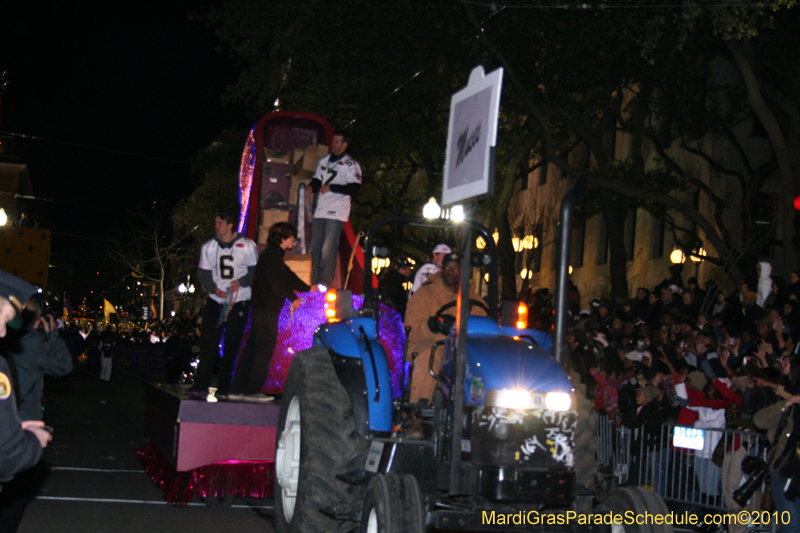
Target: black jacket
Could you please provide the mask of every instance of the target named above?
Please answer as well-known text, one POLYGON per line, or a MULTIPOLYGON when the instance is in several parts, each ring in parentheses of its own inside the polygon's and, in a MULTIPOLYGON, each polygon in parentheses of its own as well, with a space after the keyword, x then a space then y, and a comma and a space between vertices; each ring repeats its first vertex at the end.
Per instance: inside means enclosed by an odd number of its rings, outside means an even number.
POLYGON ((42 448, 36 436, 31 432, 22 429, 20 420, 17 415, 17 408, 11 381, 10 370, 4 357, 0 356, 0 482, 8 481, 17 473, 33 466, 37 463, 42 453, 42 448))
POLYGON ((668 421, 672 412, 669 408, 656 400, 652 400, 646 404, 637 412, 638 406, 634 405, 632 411, 623 412, 622 422, 625 426, 634 430, 631 445, 631 455, 639 455, 642 450, 649 450, 660 449, 665 443, 661 442, 662 425, 668 421))
POLYGON ((404 284, 409 280, 395 269, 390 269, 383 277, 380 281, 379 287, 381 298, 384 303, 393 307, 404 316, 408 299, 408 291, 404 288, 404 284))
POLYGON ((278 245, 269 244, 259 257, 256 268, 255 277, 252 289, 252 298, 251 303, 254 308, 266 308, 279 309, 283 307, 286 298, 292 301, 298 299, 294 291, 303 292, 309 291, 310 287, 297 276, 286 264, 284 260, 284 252, 278 245))

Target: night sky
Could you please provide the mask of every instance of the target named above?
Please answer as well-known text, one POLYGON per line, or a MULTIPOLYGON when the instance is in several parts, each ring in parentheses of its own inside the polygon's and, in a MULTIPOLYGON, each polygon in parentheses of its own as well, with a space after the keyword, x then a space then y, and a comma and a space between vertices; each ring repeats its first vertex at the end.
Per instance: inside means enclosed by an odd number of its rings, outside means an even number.
POLYGON ((212 32, 190 16, 213 2, 173 0, 168 2, 70 3, 4 2, 0 10, 0 71, 7 71, 8 86, 2 97, 0 131, 39 137, 40 139, 16 139, 22 162, 28 165, 35 199, 26 203, 25 213, 40 219, 41 226, 53 230, 50 279, 69 291, 99 290, 116 282, 108 266, 106 242, 127 238, 126 227, 138 211, 157 208, 170 210, 180 198, 190 195, 199 178, 190 174, 190 160, 225 128, 243 129, 251 126, 251 119, 241 107, 221 104, 223 90, 236 79, 235 65, 221 52, 216 51, 217 41, 212 32))

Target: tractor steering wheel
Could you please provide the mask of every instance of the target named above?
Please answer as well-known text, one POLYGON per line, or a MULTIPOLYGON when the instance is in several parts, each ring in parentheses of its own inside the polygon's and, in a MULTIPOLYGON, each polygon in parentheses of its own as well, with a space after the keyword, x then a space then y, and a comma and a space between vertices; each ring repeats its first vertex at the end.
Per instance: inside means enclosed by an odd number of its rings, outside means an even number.
MULTIPOLYGON (((431 331, 435 333, 440 333, 444 335, 448 335, 454 324, 456 319, 452 316, 443 312, 457 306, 457 300, 449 302, 441 307, 436 313, 435 315, 428 320, 428 326, 431 331)), ((468 301, 470 309, 474 306, 482 308, 489 317, 490 313, 487 305, 483 302, 479 300, 469 299, 468 301)))

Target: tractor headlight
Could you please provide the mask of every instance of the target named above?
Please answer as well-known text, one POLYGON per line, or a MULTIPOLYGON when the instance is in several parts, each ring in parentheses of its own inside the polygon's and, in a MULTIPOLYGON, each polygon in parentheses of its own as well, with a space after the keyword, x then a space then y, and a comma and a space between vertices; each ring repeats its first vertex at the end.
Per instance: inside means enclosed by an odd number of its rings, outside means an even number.
POLYGON ((548 410, 555 411, 565 411, 570 409, 572 402, 570 394, 561 392, 548 392, 545 397, 545 406, 548 410))
POLYGON ((532 404, 532 396, 528 391, 522 390, 511 389, 509 390, 491 390, 487 392, 486 397, 484 401, 484 405, 488 406, 508 408, 513 409, 524 409, 529 408, 532 404))

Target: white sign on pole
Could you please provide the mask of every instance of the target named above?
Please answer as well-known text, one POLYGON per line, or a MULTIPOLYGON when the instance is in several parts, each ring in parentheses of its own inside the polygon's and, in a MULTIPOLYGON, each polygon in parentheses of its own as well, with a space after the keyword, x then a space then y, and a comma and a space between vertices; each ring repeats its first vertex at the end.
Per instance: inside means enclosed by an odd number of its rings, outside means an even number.
POLYGON ((482 66, 477 66, 472 70, 467 87, 454 94, 451 99, 446 155, 443 180, 442 201, 443 206, 466 202, 491 195, 493 186, 492 149, 496 144, 500 96, 502 85, 503 69, 499 68, 486 76, 482 66))

